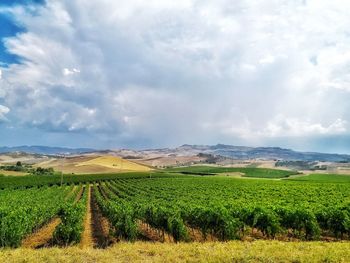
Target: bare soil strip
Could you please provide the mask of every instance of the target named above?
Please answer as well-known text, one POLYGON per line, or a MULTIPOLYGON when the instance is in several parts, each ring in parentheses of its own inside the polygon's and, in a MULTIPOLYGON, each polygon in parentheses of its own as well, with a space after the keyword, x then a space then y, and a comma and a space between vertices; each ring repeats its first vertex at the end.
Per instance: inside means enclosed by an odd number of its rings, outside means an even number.
POLYGON ((91 202, 92 224, 93 224, 92 233, 95 248, 105 248, 113 243, 113 240, 110 236, 111 225, 107 218, 103 216, 99 207, 97 203, 96 198, 94 194, 94 190, 92 187, 91 202))
POLYGON ((47 246, 51 243, 52 235, 57 226, 60 224, 61 220, 60 218, 56 216, 56 217, 52 218, 49 222, 37 231, 33 233, 26 238, 22 241, 22 247, 27 248, 39 248, 47 246))
POLYGON ((190 240, 192 241, 201 242, 214 241, 218 241, 218 238, 213 235, 209 233, 208 233, 205 238, 202 233, 199 229, 191 228, 192 227, 187 227, 188 232, 190 240))
POLYGON ((83 248, 92 248, 93 246, 92 227, 92 221, 91 202, 91 187, 89 184, 86 188, 86 191, 88 191, 87 202, 87 209, 84 222, 84 230, 82 234, 82 238, 80 243, 80 247, 83 248))
POLYGON ((156 242, 160 242, 173 243, 174 241, 173 237, 172 236, 157 229, 152 227, 148 224, 140 221, 138 224, 140 233, 145 240, 156 242))

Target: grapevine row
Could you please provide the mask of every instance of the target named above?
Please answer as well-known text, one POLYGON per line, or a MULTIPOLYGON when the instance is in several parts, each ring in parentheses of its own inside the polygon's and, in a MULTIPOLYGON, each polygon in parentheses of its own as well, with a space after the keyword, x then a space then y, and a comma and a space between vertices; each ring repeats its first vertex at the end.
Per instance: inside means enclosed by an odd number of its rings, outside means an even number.
MULTIPOLYGON (((216 236, 220 240, 238 239, 246 235, 248 229, 258 229, 266 238, 273 238, 277 235, 291 236, 306 240, 318 239, 322 235, 331 235, 341 239, 350 234, 350 205, 339 203, 335 206, 328 206, 324 204, 311 205, 303 200, 297 205, 289 203, 282 205, 275 205, 276 202, 247 202, 243 203, 244 196, 237 201, 230 200, 229 191, 222 190, 219 197, 208 197, 212 187, 222 182, 216 180, 206 181, 212 183, 208 188, 202 188, 194 183, 195 193, 194 197, 183 190, 187 188, 189 180, 173 179, 155 179, 141 182, 134 180, 119 180, 102 184, 103 192, 107 194, 109 206, 117 205, 127 207, 129 221, 135 226, 138 220, 148 224, 153 227, 173 235, 175 240, 188 240, 188 228, 199 229, 205 238, 208 234, 216 236), (227 196, 226 200, 222 196, 227 196)), ((274 189, 267 185, 262 185, 266 198, 274 189)), ((119 217, 126 217, 122 213, 122 208, 118 212, 119 217)), ((256 199, 263 194, 258 192, 256 199)), ((108 217, 114 216, 111 210, 108 217)), ((246 195, 242 189, 236 189, 246 195)), ((102 196, 100 202, 106 202, 102 196)), ((123 235, 128 237, 127 230, 123 235)), ((339 184, 337 188, 343 188, 339 184)), ((288 190, 283 187, 283 191, 288 190)))

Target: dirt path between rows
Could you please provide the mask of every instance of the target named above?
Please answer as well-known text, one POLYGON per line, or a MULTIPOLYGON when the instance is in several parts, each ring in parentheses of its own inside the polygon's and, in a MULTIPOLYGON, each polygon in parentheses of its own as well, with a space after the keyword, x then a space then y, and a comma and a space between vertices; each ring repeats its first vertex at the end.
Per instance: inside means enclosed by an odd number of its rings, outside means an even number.
POLYGON ((50 244, 50 242, 52 239, 53 232, 55 231, 56 227, 60 224, 61 220, 59 217, 56 216, 53 218, 45 225, 36 232, 30 235, 22 241, 22 247, 27 248, 40 248, 50 244))
POLYGON ((164 232, 160 231, 155 228, 152 227, 148 224, 141 221, 138 222, 138 227, 141 235, 143 239, 147 240, 145 241, 162 242, 173 243, 174 241, 173 237, 170 235, 164 232))
POLYGON ((111 244, 116 240, 110 237, 110 229, 111 229, 109 221, 102 214, 96 200, 94 193, 94 188, 90 186, 87 188, 88 192, 88 199, 87 210, 85 219, 84 224, 84 230, 80 244, 80 248, 105 248, 111 244))
POLYGON ((215 242, 219 240, 218 238, 210 233, 207 233, 206 237, 205 238, 200 230, 201 229, 190 228, 192 227, 187 227, 188 232, 190 240, 192 241, 199 242, 207 242, 207 241, 211 242, 215 242))
POLYGON ((93 247, 98 248, 105 248, 110 245, 115 241, 110 235, 111 226, 110 223, 107 218, 103 216, 101 211, 97 203, 94 193, 95 189, 93 188, 92 187, 91 202, 92 222, 93 226, 92 230, 92 234, 95 246, 93 247))
POLYGON ((84 223, 84 231, 83 231, 81 240, 80 245, 81 248, 92 248, 93 246, 92 227, 92 221, 91 202, 91 188, 90 184, 87 188, 86 186, 87 196, 87 209, 85 218, 84 223))

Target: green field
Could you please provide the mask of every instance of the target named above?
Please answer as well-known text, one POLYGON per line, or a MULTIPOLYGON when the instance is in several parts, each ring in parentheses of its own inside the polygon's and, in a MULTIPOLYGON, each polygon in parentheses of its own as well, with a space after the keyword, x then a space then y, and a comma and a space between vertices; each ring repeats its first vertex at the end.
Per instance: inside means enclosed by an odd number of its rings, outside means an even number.
POLYGON ((133 178, 139 179, 151 177, 155 178, 160 177, 181 177, 186 176, 178 174, 176 175, 167 173, 155 172, 150 173, 138 172, 130 172, 126 173, 104 174, 95 174, 77 175, 65 174, 61 177, 60 175, 44 175, 36 176, 38 175, 14 176, 4 176, 0 175, 0 189, 13 188, 25 188, 45 186, 49 186, 60 185, 61 183, 66 184, 92 183, 101 181, 117 179, 118 178, 133 178))
POLYGON ((289 180, 300 181, 319 182, 335 182, 346 183, 350 183, 350 175, 332 174, 310 174, 310 175, 293 178, 292 178, 289 180))
POLYGON ((260 168, 250 168, 222 167, 200 166, 191 166, 189 167, 182 167, 165 169, 165 171, 174 173, 174 172, 186 174, 201 175, 210 175, 230 173, 242 173, 242 177, 263 178, 269 178, 273 179, 280 178, 285 178, 299 173, 294 171, 290 171, 274 169, 260 168))
POLYGON ((60 175, 42 175, 38 176, 34 175, 18 176, 4 176, 0 175, 0 189, 13 188, 18 188, 50 185, 48 186, 60 185, 62 179, 62 182, 67 184, 74 183, 74 184, 81 183, 91 183, 99 181, 116 179, 119 178, 146 178, 150 176, 154 178, 161 177, 177 177, 205 175, 210 175, 230 173, 242 173, 242 177, 261 178, 271 178, 269 179, 286 178, 297 173, 292 171, 258 168, 227 168, 221 167, 199 166, 194 166, 192 167, 186 167, 166 169, 150 172, 133 172, 109 174, 94 174, 78 175, 64 174, 62 178, 60 175))

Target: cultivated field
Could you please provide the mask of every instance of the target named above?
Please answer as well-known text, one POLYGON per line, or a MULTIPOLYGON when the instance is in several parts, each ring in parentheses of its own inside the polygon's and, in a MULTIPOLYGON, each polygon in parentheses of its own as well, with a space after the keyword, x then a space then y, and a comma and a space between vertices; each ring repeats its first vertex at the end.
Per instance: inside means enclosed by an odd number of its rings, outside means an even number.
POLYGON ((43 162, 37 163, 36 167, 50 168, 54 168, 56 171, 60 171, 64 173, 84 174, 105 173, 114 173, 130 171, 139 172, 145 172, 153 169, 148 166, 140 164, 114 156, 100 156, 88 155, 86 156, 80 156, 61 158, 50 159, 50 160, 43 162))
POLYGON ((0 173, 1 175, 10 176, 22 176, 27 175, 29 174, 25 172, 11 171, 7 171, 1 170, 0 173))
POLYGON ((350 175, 344 174, 346 175, 336 174, 311 174, 307 176, 302 176, 294 178, 291 180, 300 181, 306 181, 325 182, 339 182, 350 183, 350 175))
MULTIPOLYGON (((13 262, 61 261, 74 262, 156 261, 160 262, 169 261, 254 262, 258 261, 301 262, 350 262, 349 248, 350 228, 350 181, 348 176, 332 175, 310 175, 302 177, 302 181, 297 181, 292 172, 288 171, 253 168, 225 168, 197 166, 156 171, 109 174, 72 175, 56 176, 44 176, 0 177, 0 184, 0 260, 6 258, 13 262), (235 178, 224 175, 238 172, 248 176, 250 180, 235 178)), ((100 164, 108 160, 99 159, 100 164)))
POLYGON ((240 173, 242 177, 259 178, 267 178, 272 179, 285 178, 294 175, 298 174, 298 172, 286 170, 275 169, 261 168, 239 167, 222 167, 200 166, 192 166, 188 167, 171 168, 164 170, 171 173, 178 173, 192 175, 213 175, 218 174, 223 175, 233 173, 240 173))
POLYGON ((101 156, 87 161, 81 162, 77 165, 78 167, 83 166, 97 165, 100 166, 114 169, 125 170, 143 172, 152 170, 150 167, 143 165, 138 164, 118 157, 112 156, 101 156))

